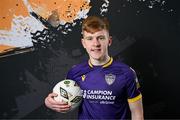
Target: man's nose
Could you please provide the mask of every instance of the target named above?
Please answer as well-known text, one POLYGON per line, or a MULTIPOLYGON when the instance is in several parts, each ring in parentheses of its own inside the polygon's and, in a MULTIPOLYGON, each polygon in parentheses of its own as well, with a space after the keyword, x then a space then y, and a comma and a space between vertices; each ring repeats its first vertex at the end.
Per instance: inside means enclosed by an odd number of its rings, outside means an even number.
POLYGON ((94 38, 93 42, 94 44, 92 45, 99 47, 100 45, 100 43, 98 39, 96 38, 94 38))

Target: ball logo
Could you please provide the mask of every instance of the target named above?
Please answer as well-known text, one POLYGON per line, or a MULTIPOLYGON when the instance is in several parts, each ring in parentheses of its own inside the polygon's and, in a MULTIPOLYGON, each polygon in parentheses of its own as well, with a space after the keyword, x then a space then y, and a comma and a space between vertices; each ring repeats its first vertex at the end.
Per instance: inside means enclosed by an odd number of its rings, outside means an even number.
POLYGON ((81 96, 77 96, 72 100, 70 101, 73 103, 79 103, 77 102, 81 101, 82 97, 81 96))
POLYGON ((65 98, 68 99, 69 99, 68 96, 68 94, 66 90, 61 87, 60 88, 60 95, 65 98))
POLYGON ((64 84, 67 86, 65 87, 69 87, 70 81, 64 81, 64 84))
POLYGON ((53 98, 57 101, 62 101, 70 105, 71 105, 71 109, 69 111, 65 111, 67 112, 71 111, 80 105, 82 100, 82 92, 81 92, 82 90, 81 89, 75 81, 68 79, 64 79, 66 80, 63 80, 58 83, 54 86, 53 91, 55 93, 59 95, 53 98))
POLYGON ((70 81, 64 81, 64 84, 70 84, 70 81))

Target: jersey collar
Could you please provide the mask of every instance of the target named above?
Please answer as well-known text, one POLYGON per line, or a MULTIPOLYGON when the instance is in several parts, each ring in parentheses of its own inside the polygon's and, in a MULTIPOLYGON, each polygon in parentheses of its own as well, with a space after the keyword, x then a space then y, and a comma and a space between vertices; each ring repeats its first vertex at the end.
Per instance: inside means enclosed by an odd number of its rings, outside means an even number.
MULTIPOLYGON (((113 58, 111 56, 110 59, 107 63, 106 62, 103 66, 102 64, 102 68, 103 68, 107 67, 111 65, 113 61, 113 58)), ((92 69, 94 67, 92 63, 91 63, 89 59, 88 64, 92 69)))

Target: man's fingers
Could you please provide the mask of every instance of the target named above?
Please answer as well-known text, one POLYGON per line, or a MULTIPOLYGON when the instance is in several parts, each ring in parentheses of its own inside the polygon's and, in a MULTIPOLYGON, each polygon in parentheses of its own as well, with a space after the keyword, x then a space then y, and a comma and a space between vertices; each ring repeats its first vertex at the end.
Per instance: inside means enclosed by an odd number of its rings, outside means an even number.
POLYGON ((53 99, 55 98, 50 98, 46 100, 53 105, 67 105, 69 103, 62 101, 64 100, 57 101, 53 99))
POLYGON ((69 110, 70 110, 71 106, 67 105, 59 105, 61 106, 57 105, 53 105, 52 108, 54 110, 58 112, 65 112, 69 110))
POLYGON ((72 107, 66 104, 64 105, 60 104, 62 105, 55 104, 57 105, 52 105, 52 108, 57 108, 64 109, 72 107))
POLYGON ((59 95, 55 93, 51 93, 47 96, 50 97, 52 97, 50 98, 55 97, 59 95))
POLYGON ((66 112, 71 109, 69 108, 62 108, 64 109, 60 108, 54 108, 52 109, 58 112, 66 112))

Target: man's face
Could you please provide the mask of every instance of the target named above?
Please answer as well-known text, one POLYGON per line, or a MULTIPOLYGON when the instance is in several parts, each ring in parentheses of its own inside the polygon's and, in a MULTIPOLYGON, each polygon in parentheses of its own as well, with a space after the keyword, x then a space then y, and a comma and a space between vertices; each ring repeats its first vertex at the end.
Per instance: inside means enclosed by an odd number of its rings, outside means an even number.
POLYGON ((102 60, 106 57, 108 56, 108 46, 110 46, 112 42, 112 40, 110 36, 109 37, 109 32, 106 30, 101 30, 94 33, 91 33, 84 31, 83 34, 82 44, 83 46, 86 50, 89 55, 90 59, 98 60, 102 60))

